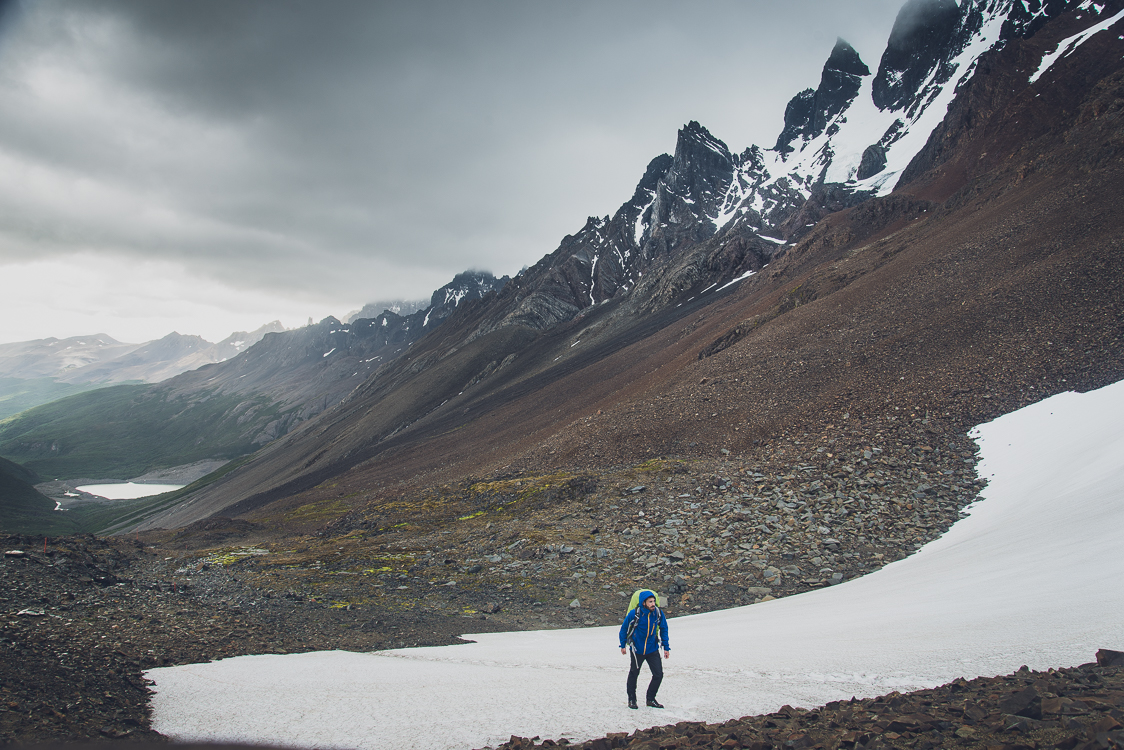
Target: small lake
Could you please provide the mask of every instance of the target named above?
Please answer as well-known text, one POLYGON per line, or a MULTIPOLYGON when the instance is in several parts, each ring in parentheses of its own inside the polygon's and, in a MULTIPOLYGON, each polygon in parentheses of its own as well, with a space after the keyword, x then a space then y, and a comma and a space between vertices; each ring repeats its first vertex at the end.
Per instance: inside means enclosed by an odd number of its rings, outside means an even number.
POLYGON ((134 499, 177 490, 186 485, 179 484, 138 484, 130 482, 124 483, 87 485, 76 488, 77 490, 112 500, 127 499, 134 499))

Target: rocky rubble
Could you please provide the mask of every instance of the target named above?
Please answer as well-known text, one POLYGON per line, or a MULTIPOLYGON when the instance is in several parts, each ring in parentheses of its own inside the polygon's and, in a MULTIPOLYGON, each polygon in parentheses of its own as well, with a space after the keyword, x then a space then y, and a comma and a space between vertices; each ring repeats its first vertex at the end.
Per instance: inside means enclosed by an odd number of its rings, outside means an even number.
POLYGON ((527 748, 564 745, 585 750, 669 750, 685 748, 772 750, 835 749, 864 750, 949 747, 996 750, 1099 750, 1124 747, 1124 653, 1101 649, 1097 654, 1097 662, 1066 669, 1033 672, 1024 667, 1011 675, 955 681, 937 688, 905 694, 894 692, 881 697, 832 702, 822 707, 809 709, 784 706, 772 714, 730 720, 719 724, 687 722, 616 734, 572 745, 565 737, 558 740, 514 737, 495 750, 523 750, 527 748))
POLYGON ((0 560, 0 698, 0 742, 124 738, 160 738, 148 728, 148 688, 131 648, 115 636, 118 628, 106 605, 116 599, 123 552, 92 537, 70 539, 64 549, 52 544, 46 552, 24 544, 32 539, 13 537, 4 538, 4 555, 0 560))
POLYGON ((653 459, 637 466, 601 472, 505 475, 360 509, 329 525, 359 574, 374 545, 386 559, 398 554, 400 562, 382 574, 399 585, 382 590, 387 597, 408 596, 424 608, 419 592, 460 592, 466 612, 517 625, 538 619, 545 627, 612 623, 621 617, 622 600, 638 587, 652 587, 667 595, 669 612, 700 611, 748 604, 837 584, 907 555, 944 532, 976 498, 983 483, 975 477, 975 446, 962 434, 944 430, 921 415, 907 429, 897 425, 864 433, 833 427, 817 434, 804 434, 751 460, 727 454, 715 459, 653 459))
POLYGON ((721 452, 713 458, 656 458, 634 466, 536 474, 525 471, 395 492, 386 499, 340 515, 337 500, 292 508, 284 519, 308 521, 317 530, 302 536, 279 536, 268 527, 277 520, 212 519, 176 532, 153 532, 132 539, 79 536, 50 540, 13 536, 0 541, 7 550, 23 554, 0 558, 0 646, 20 656, 0 665, 0 741, 150 736, 143 669, 249 654, 340 648, 358 650, 458 643, 460 633, 618 623, 631 590, 651 586, 665 595, 669 615, 742 605, 830 586, 904 557, 944 532, 977 497, 976 448, 960 427, 908 410, 879 423, 827 425, 771 442, 749 457, 721 452))
POLYGON ((83 535, 56 539, 10 536, 0 541, 9 556, 0 557, 0 648, 14 657, 0 660, 0 742, 150 736, 143 669, 249 654, 338 648, 359 650, 458 643, 460 633, 617 623, 632 589, 651 586, 667 596, 668 613, 711 610, 794 594, 855 577, 901 557, 943 532, 977 495, 974 445, 964 437, 927 431, 920 418, 912 431, 870 430, 871 439, 843 428, 803 435, 749 460, 724 454, 712 459, 658 459, 609 471, 501 476, 396 496, 393 503, 363 508, 302 537, 269 537, 260 523, 216 518, 184 530, 127 539, 83 535))
MULTIPOLYGON (((246 584, 215 553, 188 557, 174 551, 156 550, 139 541, 81 535, 54 539, 14 536, 0 537, 4 554, 0 558, 0 744, 56 741, 163 739, 149 728, 148 683, 142 672, 151 667, 200 662, 242 654, 279 653, 337 648, 367 650, 419 643, 430 645, 456 643, 464 621, 389 613, 381 615, 378 627, 361 628, 371 614, 331 609, 327 601, 276 597, 246 584)), ((487 629, 487 623, 479 623, 473 630, 487 629)))

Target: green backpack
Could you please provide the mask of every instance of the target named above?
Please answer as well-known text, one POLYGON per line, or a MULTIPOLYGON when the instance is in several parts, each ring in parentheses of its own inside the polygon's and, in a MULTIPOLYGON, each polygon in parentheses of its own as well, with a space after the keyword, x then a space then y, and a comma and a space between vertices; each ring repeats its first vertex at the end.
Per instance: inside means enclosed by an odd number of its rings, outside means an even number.
MULTIPOLYGON (((660 605, 660 595, 652 589, 638 589, 632 594, 626 616, 630 613, 634 613, 640 607, 641 603, 639 597, 641 593, 647 591, 655 595, 657 610, 658 612, 660 605)), ((634 648, 634 644, 632 638, 638 623, 638 615, 632 617, 627 629, 626 640, 630 653, 634 648)))
POLYGON ((633 592, 626 614, 636 609, 641 603, 639 600, 639 595, 645 591, 649 591, 655 595, 657 607, 661 607, 661 599, 659 593, 651 589, 646 589, 639 589, 633 592))

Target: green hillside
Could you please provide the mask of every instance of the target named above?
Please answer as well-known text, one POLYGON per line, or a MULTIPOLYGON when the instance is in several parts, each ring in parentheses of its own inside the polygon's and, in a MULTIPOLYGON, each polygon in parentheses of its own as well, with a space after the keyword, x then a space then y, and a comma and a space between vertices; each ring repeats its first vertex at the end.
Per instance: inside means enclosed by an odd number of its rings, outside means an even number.
POLYGON ((233 458, 251 452, 256 448, 250 441, 263 422, 275 417, 279 409, 265 397, 249 398, 202 391, 183 396, 154 385, 120 385, 80 394, 28 410, 0 424, 0 455, 21 464, 48 479, 133 477, 158 468, 164 468, 212 458, 233 458))
POLYGON ((7 377, 0 377, 0 421, 26 410, 73 395, 105 387, 103 384, 76 384, 59 382, 51 378, 26 379, 7 377))
POLYGON ((11 533, 71 533, 76 530, 71 520, 54 511, 55 503, 35 490, 33 485, 40 480, 33 472, 13 462, 0 458, 0 531, 11 533))

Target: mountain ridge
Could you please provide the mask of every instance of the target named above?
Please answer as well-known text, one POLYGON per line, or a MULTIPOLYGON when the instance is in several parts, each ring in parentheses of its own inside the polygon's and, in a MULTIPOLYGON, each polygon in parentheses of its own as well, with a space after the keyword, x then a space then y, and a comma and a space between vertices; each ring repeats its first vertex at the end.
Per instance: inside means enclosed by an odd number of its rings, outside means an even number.
MULTIPOLYGON (((392 313, 346 325, 330 318, 307 332, 308 341, 269 338, 232 364, 188 373, 162 394, 186 401, 189 410, 218 397, 235 399, 218 411, 225 423, 238 423, 238 450, 269 444, 253 461, 196 494, 198 514, 225 507, 248 513, 292 493, 310 493, 319 482, 377 458, 422 448, 427 456, 460 456, 455 460, 411 458, 390 472, 435 471, 435 466, 467 466, 477 461, 443 436, 481 440, 477 420, 510 439, 506 449, 534 459, 555 466, 535 445, 561 439, 566 414, 573 414, 576 402, 565 391, 585 367, 615 385, 607 392, 597 383, 587 390, 592 402, 603 405, 606 392, 636 393, 636 382, 652 382, 652 371, 640 372, 620 354, 657 339, 677 348, 673 357, 655 358, 654 371, 723 357, 803 306, 845 290, 873 270, 869 263, 843 275, 824 272, 824 264, 841 263, 845 254, 882 242, 917 223, 953 215, 971 196, 962 192, 982 168, 965 160, 938 193, 920 183, 933 182, 952 152, 962 155, 966 145, 947 129, 933 128, 910 162, 931 164, 937 172, 911 167, 904 171, 919 182, 884 197, 868 186, 772 177, 768 166, 802 154, 769 154, 754 146, 737 155, 694 120, 679 131, 675 153, 651 159, 631 198, 612 215, 593 217, 535 265, 473 299, 457 297, 455 306, 440 311, 441 289, 431 297, 431 312, 404 317, 392 313), (285 364, 287 355, 305 363, 300 378, 285 364), (677 337, 659 333, 690 319, 677 337), (741 318, 729 318, 734 304, 749 305, 741 318), (498 413, 515 414, 500 424, 487 421, 498 413), (382 357, 360 339, 388 348, 382 357)), ((1011 67, 1010 55, 1042 58, 1042 51, 1019 35, 1044 17, 1040 14, 1011 27, 1013 5, 966 3, 956 27, 961 38, 929 65, 935 77, 949 60, 990 72, 1011 67), (1008 40, 965 57, 963 39, 977 39, 985 26, 997 40, 998 29, 1015 28, 1008 40)), ((985 100, 1006 96, 973 78, 952 77, 959 87, 949 118, 995 119, 998 113, 985 100)), ((635 435, 618 434, 620 444, 637 443, 637 449, 599 451, 597 463, 635 460, 648 452, 676 452, 711 441, 669 440, 647 444, 642 430, 635 435)), ((840 41, 833 50, 820 81, 832 82, 837 67, 871 85, 858 66, 865 64, 840 41)), ((767 420, 747 429, 760 440, 774 432, 767 420)), ((1057 30, 1080 24, 1076 12, 1052 22, 1057 30)), ((801 147, 823 153, 823 131, 801 147)), ((11 456, 14 433, 0 433, 0 446, 11 456)), ((16 443, 53 444, 33 435, 16 443)), ((681 422, 673 430, 688 435, 694 427, 681 422)), ((488 451, 498 453, 505 440, 494 439, 488 451)), ((491 462, 487 471, 499 471, 506 464, 491 462)), ((845 107, 832 122, 844 124, 845 107)))
POLYGON ((235 332, 222 341, 214 344, 197 335, 184 335, 174 331, 161 338, 140 344, 131 344, 119 342, 104 334, 71 337, 66 339, 48 338, 0 345, 0 375, 23 379, 52 378, 60 382, 96 384, 131 381, 157 382, 205 364, 223 361, 243 351, 268 333, 285 330, 279 321, 273 321, 252 332, 235 332))
POLYGON ((69 397, 25 412, 0 426, 0 451, 8 458, 58 478, 87 477, 123 478, 206 459, 232 459, 253 451, 336 404, 372 373, 401 355, 419 337, 439 326, 457 306, 506 283, 486 272, 464 272, 433 293, 430 306, 403 317, 387 310, 377 317, 345 324, 330 316, 316 324, 291 331, 268 332, 231 359, 207 364, 151 385, 122 385, 69 397))
MULTIPOLYGON (((693 245, 692 253, 652 273, 629 294, 585 304, 596 249, 614 248, 627 221, 592 217, 578 234, 565 238, 557 251, 518 277, 483 309, 478 304, 451 317, 437 338, 426 338, 398 363, 395 376, 369 381, 313 428, 274 444, 235 474, 198 495, 197 514, 227 509, 252 516, 273 502, 299 503, 323 496, 315 488, 329 479, 354 488, 390 486, 409 477, 437 481, 468 471, 481 473, 561 469, 570 466, 604 466, 663 455, 689 455, 722 449, 752 453, 784 432, 778 425, 789 419, 810 420, 816 409, 828 407, 838 386, 808 370, 805 359, 794 359, 799 377, 812 379, 799 386, 792 381, 796 374, 756 367, 740 355, 735 370, 760 371, 761 394, 739 398, 766 398, 756 416, 737 406, 730 418, 745 429, 683 438, 703 427, 688 410, 655 408, 640 395, 660 381, 660 370, 686 371, 686 361, 699 362, 706 379, 718 378, 716 367, 758 340, 773 361, 799 356, 775 331, 788 330, 826 299, 848 299, 856 317, 873 314, 893 331, 893 304, 906 305, 900 291, 868 292, 860 304, 854 296, 860 288, 893 288, 910 258, 924 268, 940 260, 934 237, 957 236, 959 274, 1007 287, 1005 276, 1031 255, 1002 272, 992 271, 958 227, 969 227, 981 237, 997 237, 995 227, 980 226, 965 209, 966 204, 993 211, 994 195, 979 192, 983 183, 1003 181, 989 170, 1011 156, 1027 157, 1010 139, 986 163, 964 168, 941 202, 927 199, 925 191, 905 185, 898 193, 845 205, 854 193, 825 197, 822 217, 801 239, 773 250, 769 264, 722 291, 715 291, 734 274, 745 274, 747 256, 733 258, 724 272, 671 289, 678 303, 645 305, 669 279, 704 278, 676 275, 675 264, 684 270, 719 263, 736 224, 693 245), (464 374, 491 360, 469 384, 423 403, 405 395, 411 367, 417 374, 443 359, 450 368, 460 339, 477 347, 458 364, 464 374), (579 312, 540 331, 527 316, 512 316, 511 310, 523 311, 549 288, 579 312), (613 393, 634 400, 645 421, 619 411, 613 393), (596 430, 583 423, 595 410, 613 409, 613 417, 594 419, 596 430), (806 393, 808 402, 797 409, 786 393, 806 393), (473 456, 466 446, 487 444, 489 457, 473 456), (505 341, 496 336, 510 328, 526 331, 505 341), (379 411, 391 400, 397 404, 394 419, 379 411), (674 335, 678 320, 696 320, 674 335), (517 348, 523 339, 534 342, 530 350, 517 348), (699 294, 717 294, 707 305, 699 294), (402 405, 413 403, 419 408, 410 414, 402 405), (900 238, 914 237, 916 247, 900 238), (599 345, 601 354, 587 354, 599 345)), ((949 294, 962 294, 965 288, 948 282, 925 282, 934 289, 922 296, 949 318, 948 327, 963 334, 961 342, 941 337, 942 383, 973 383, 972 419, 991 412, 975 378, 964 372, 965 363, 979 361, 970 349, 983 342, 956 317, 982 315, 987 305, 944 310, 949 294)), ((1021 61, 1041 55, 1043 41, 1012 40, 981 60, 993 77, 962 88, 963 101, 978 100, 980 90, 1015 107, 1033 107, 1035 96, 1018 87, 1021 97, 999 87, 1023 76, 1021 61)), ((884 333, 864 322, 874 349, 839 359, 853 370, 848 376, 879 381, 895 371, 903 381, 917 379, 898 359, 914 351, 908 340, 928 329, 919 310, 907 306, 916 333, 891 335, 887 347, 884 333)), ((695 163, 704 174, 728 158, 705 129, 693 122, 681 131, 678 164, 695 163)), ((684 196, 702 205, 716 206, 714 183, 703 178, 657 183, 648 206, 655 208, 661 189, 669 196, 656 216, 670 216, 684 196)), ((1021 203, 1005 203, 1045 237, 1057 233, 1042 222, 1062 220, 1052 196, 1038 195, 1036 186, 1021 184, 1021 203), (1032 204, 1043 207, 1038 218, 1025 211, 1032 204)), ((679 404, 694 401, 698 390, 684 374, 661 396, 679 404)), ((975 115, 990 120, 981 133, 1009 133, 1011 112, 993 109, 975 115)), ((1112 61, 1066 95, 1102 97, 1091 85, 1097 76, 1111 76, 1112 61)), ((923 398, 939 404, 956 386, 914 386, 923 398)), ((669 245, 705 224, 707 212, 669 233, 669 245)), ((169 514, 148 523, 180 525, 199 516, 169 514)), ((1077 133, 1071 111, 1054 125, 1055 132, 1077 133)), ((790 339, 805 342, 812 333, 802 321, 790 339)), ((639 206, 632 200, 619 215, 633 221, 639 206)), ((949 144, 963 156, 971 139, 949 144)), ((1033 263, 1020 272, 1041 281, 1033 263)), ((1062 170, 1049 178, 1057 181, 1075 178, 1062 170)), ((1087 69, 1092 47, 1079 53, 1087 69)), ((919 372, 927 367, 924 359, 910 360, 919 372)), ((1061 30, 1076 22, 1072 17, 1053 28, 1061 30)), ((671 171, 677 162, 655 162, 671 171)), ((1010 220, 1001 220, 1007 234, 1012 232, 1010 220)), ((1031 362, 1018 358, 1023 368, 1034 369, 1031 362)), ((855 347, 837 340, 842 352, 855 347)), ((1049 149, 1067 148, 1054 139, 1049 149)), ((1071 315, 1053 310, 1060 320, 1071 315)), ((641 249, 661 246, 641 242, 641 249)), ((1059 292, 1043 293, 1055 301, 1059 292)), ((1079 265, 1093 260, 1069 259, 1079 265)))

